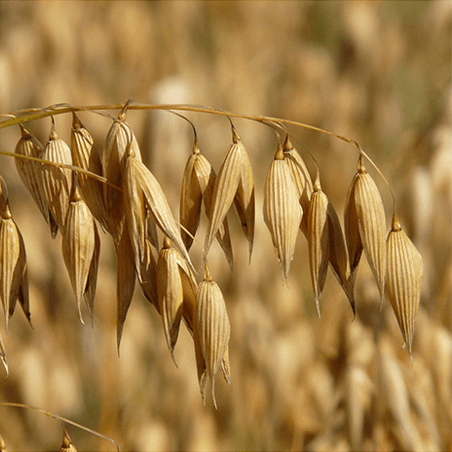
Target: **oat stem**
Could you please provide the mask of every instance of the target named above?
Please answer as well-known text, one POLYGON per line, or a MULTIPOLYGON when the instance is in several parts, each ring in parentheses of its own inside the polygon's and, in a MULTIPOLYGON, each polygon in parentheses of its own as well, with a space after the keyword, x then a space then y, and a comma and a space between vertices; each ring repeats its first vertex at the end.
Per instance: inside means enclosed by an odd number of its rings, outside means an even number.
POLYGON ((39 408, 19 403, 7 402, 0 402, 0 406, 10 407, 25 408, 33 410, 59 421, 73 426, 83 430, 94 435, 111 442, 114 444, 118 452, 120 452, 120 448, 116 441, 87 427, 77 423, 71 420, 39 408))

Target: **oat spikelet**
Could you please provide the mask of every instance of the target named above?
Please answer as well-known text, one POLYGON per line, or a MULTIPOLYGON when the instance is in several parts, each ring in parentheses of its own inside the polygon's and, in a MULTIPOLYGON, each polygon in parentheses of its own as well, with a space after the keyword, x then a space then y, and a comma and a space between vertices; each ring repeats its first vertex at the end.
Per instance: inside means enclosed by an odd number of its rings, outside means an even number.
POLYGON ((384 292, 386 269, 386 227, 384 207, 379 191, 374 181, 365 168, 362 155, 360 155, 358 163, 358 170, 355 176, 348 196, 345 216, 346 234, 352 277, 353 282, 361 253, 360 248, 364 249, 365 254, 373 273, 379 289, 381 300, 384 292), (360 245, 355 231, 359 232, 360 245))
MULTIPOLYGON (((74 112, 71 133, 71 154, 74 165, 98 175, 102 176, 102 165, 98 151, 94 144, 94 141, 91 135, 78 118, 74 112)), ((104 229, 111 233, 111 226, 109 223, 103 195, 103 186, 102 182, 86 175, 82 174, 78 174, 78 185, 82 196, 92 214, 100 223, 104 229)))
POLYGON ((162 317, 165 335, 172 359, 177 367, 173 352, 179 333, 180 322, 182 318, 183 300, 183 290, 181 277, 178 264, 177 251, 171 245, 171 241, 165 237, 163 246, 159 254, 157 265, 157 288, 160 310, 162 317))
MULTIPOLYGON (((32 196, 46 222, 49 223, 49 209, 41 191, 40 185, 41 171, 42 165, 36 162, 20 158, 15 159, 16 168, 20 177, 26 188, 32 196)), ((42 144, 25 129, 21 123, 20 126, 22 135, 16 146, 15 150, 15 154, 37 158, 42 158, 43 150, 42 144)), ((52 225, 56 227, 52 217, 52 225)))
POLYGON ((125 213, 127 229, 129 234, 135 259, 135 264, 138 274, 139 280, 141 283, 141 263, 145 260, 147 251, 146 249, 147 225, 146 217, 147 215, 143 191, 138 185, 134 169, 133 160, 134 156, 127 159, 123 180, 123 196, 125 208, 125 213))
POLYGON ((216 179, 212 197, 210 220, 205 242, 205 253, 208 253, 214 237, 222 224, 233 202, 238 216, 240 220, 246 237, 249 242, 250 258, 251 258, 254 234, 254 184, 251 165, 246 149, 239 137, 234 127, 233 130, 233 143, 230 147, 220 169, 218 176, 216 179))
POLYGON ((415 246, 402 229, 396 214, 394 213, 392 224, 392 228, 387 237, 387 248, 388 256, 386 286, 386 291, 399 324, 404 339, 411 357, 412 343, 415 327, 415 323, 420 299, 421 287, 421 283, 423 272, 423 262, 422 257, 415 246))
POLYGON ((29 295, 27 263, 25 246, 21 232, 12 217, 10 209, 6 184, 0 175, 0 285, 0 295, 5 317, 5 330, 7 333, 8 325, 8 320, 13 314, 18 300, 30 324, 29 295))
MULTIPOLYGON (((125 120, 125 111, 124 109, 118 114, 118 119, 114 121, 107 134, 101 158, 103 176, 110 182, 118 187, 122 187, 122 179, 125 169, 127 157, 131 155, 141 162, 141 154, 138 143, 130 126, 125 120)), ((104 184, 104 194, 106 206, 108 211, 115 209, 115 205, 121 197, 120 192, 104 184)))
POLYGON ((328 208, 329 202, 327 197, 321 188, 318 174, 314 184, 314 190, 312 194, 308 213, 307 234, 309 253, 309 259, 311 272, 311 276, 318 315, 320 316, 320 309, 319 300, 325 284, 328 266, 330 249, 329 237, 328 208))
MULTIPOLYGON (((212 206, 212 199, 216 178, 216 173, 208 161, 203 155, 199 154, 194 163, 194 169, 200 186, 204 202, 206 218, 210 218, 212 206)), ((227 217, 225 217, 222 224, 220 225, 216 234, 216 237, 224 253, 230 267, 232 271, 234 271, 233 258, 233 254, 227 217)))
MULTIPOLYGON (((204 279, 199 286, 196 294, 197 302, 197 313, 196 318, 200 349, 206 364, 206 370, 211 382, 212 396, 215 408, 217 408, 215 396, 215 377, 223 362, 230 338, 230 324, 223 296, 219 287, 213 280, 206 264, 205 269, 204 279)), ((201 372, 201 392, 204 393, 205 383, 205 374, 201 372)), ((228 365, 228 358, 226 362, 228 365)))
POLYGON ((116 247, 117 261, 117 344, 118 356, 123 330, 123 328, 130 305, 132 301, 135 285, 136 278, 134 254, 132 248, 128 232, 124 230, 116 247))
POLYGON ((97 228, 92 215, 76 188, 72 196, 68 212, 66 226, 63 236, 62 243, 62 251, 64 260, 70 279, 71 283, 77 302, 80 319, 83 324, 84 322, 81 311, 81 301, 83 296, 92 319, 93 313, 95 290, 97 281, 97 272, 100 249, 100 240, 98 234, 97 228))
POLYGON ((291 262, 293 258, 296 240, 302 216, 302 208, 299 202, 299 198, 297 188, 292 176, 290 168, 286 160, 282 147, 278 143, 278 148, 267 175, 264 187, 264 199, 263 212, 264 220, 270 232, 275 250, 280 263, 283 276, 286 282, 287 281, 291 262))
POLYGON ((136 182, 138 186, 142 191, 144 195, 147 208, 152 215, 153 220, 166 236, 171 240, 172 244, 187 262, 191 270, 195 271, 181 237, 179 227, 174 218, 163 191, 160 185, 154 176, 142 162, 133 157, 129 157, 132 167, 130 176, 136 178, 136 182))
POLYGON ((197 158, 200 153, 199 149, 197 145, 187 161, 183 174, 180 203, 180 222, 183 227, 181 231, 182 240, 188 252, 189 251, 199 226, 200 220, 202 200, 202 193, 199 180, 198 180, 194 165, 197 158), (185 230, 186 229, 191 234, 188 234, 185 230))
MULTIPOLYGON (((66 169, 49 165, 42 164, 40 183, 41 191, 50 211, 51 214, 59 228, 64 231, 70 196, 72 189, 72 174, 71 170, 66 169)), ((42 159, 54 162, 72 165, 72 159, 70 149, 66 143, 57 136, 55 129, 55 124, 52 116, 52 126, 48 141, 45 147, 42 155, 42 159)), ((52 236, 55 238, 57 232, 52 232, 52 236)))
POLYGON ((293 146, 287 134, 283 147, 286 162, 290 169, 298 190, 299 201, 304 213, 300 227, 306 236, 307 230, 307 213, 309 209, 309 204, 313 189, 312 179, 304 161, 298 152, 293 146))

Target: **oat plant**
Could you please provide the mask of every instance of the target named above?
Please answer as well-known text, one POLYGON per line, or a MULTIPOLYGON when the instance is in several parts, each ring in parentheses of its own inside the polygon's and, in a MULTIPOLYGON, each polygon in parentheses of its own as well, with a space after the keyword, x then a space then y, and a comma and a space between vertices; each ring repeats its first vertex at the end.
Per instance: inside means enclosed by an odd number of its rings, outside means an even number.
MULTIPOLYGON (((355 141, 312 126, 287 119, 244 115, 193 105, 158 105, 136 104, 129 100, 126 104, 74 107, 64 104, 3 115, 0 128, 16 127, 20 134, 15 152, 0 151, 4 155, 13 157, 20 177, 49 227, 51 237, 55 239, 60 233, 64 260, 82 323, 81 304, 85 303, 91 318, 95 317, 95 300, 101 242, 109 235, 114 245, 117 259, 117 347, 119 353, 123 329, 137 283, 162 320, 162 331, 173 361, 181 324, 185 324, 193 340, 200 391, 203 399, 209 379, 213 402, 216 408, 215 379, 219 370, 227 383, 231 382, 228 345, 234 326, 228 318, 228 301, 209 269, 209 252, 216 239, 230 268, 234 271, 233 245, 229 231, 228 214, 234 209, 248 244, 248 258, 251 262, 255 241, 255 222, 263 220, 267 226, 282 273, 282 284, 287 282, 299 234, 307 240, 313 296, 319 317, 322 311, 321 297, 329 268, 346 294, 353 313, 361 300, 353 293, 359 266, 364 255, 372 271, 382 301, 387 294, 411 358, 423 265, 421 255, 404 231, 397 214, 395 198, 389 185, 376 165, 355 141), (159 181, 143 161, 139 143, 127 119, 128 110, 163 110, 176 114, 190 123, 193 131, 193 146, 181 178, 180 206, 171 206, 159 181), (327 134, 350 144, 350 159, 357 162, 356 172, 345 200, 343 227, 334 207, 322 187, 322 170, 308 152, 302 156, 292 144, 303 128, 327 134), (240 137, 234 118, 257 122, 276 131, 274 159, 267 162, 268 172, 263 187, 255 187, 252 162, 246 148, 246 137, 240 137), (222 116, 230 119, 231 143, 223 143, 227 151, 220 167, 216 171, 198 144, 195 124, 183 116, 184 112, 222 116), (80 111, 103 115, 109 124, 104 143, 94 143, 88 124, 84 125, 76 114, 80 111), (26 123, 51 117, 49 137, 44 147, 26 128, 26 123), (57 134, 57 116, 72 114, 71 143, 65 143, 57 134), (393 200, 391 229, 386 226, 386 211, 378 185, 389 191, 393 200), (197 269, 189 252, 198 246, 204 257, 197 269), (263 192, 262 214, 255 204, 255 189, 263 192), (198 239, 197 234, 202 220, 206 226, 206 237, 198 239), (313 177, 308 169, 307 158, 316 167, 313 177), (106 110, 120 112, 113 118, 106 110)), ((29 300, 26 243, 14 218, 5 181, 1 177, 0 206, 0 293, 4 315, 4 335, 18 301, 30 324, 33 301, 29 300)), ((0 335, 0 357, 7 372, 7 355, 2 339, 3 331, 0 335)))

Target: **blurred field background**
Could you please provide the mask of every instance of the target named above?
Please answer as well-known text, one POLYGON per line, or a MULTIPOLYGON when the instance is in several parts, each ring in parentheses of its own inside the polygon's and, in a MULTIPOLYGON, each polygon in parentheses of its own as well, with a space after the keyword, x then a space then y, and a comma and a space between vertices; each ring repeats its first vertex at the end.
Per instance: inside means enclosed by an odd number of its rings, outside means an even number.
MULTIPOLYGON (((331 273, 321 300, 322 318, 317 318, 308 267, 306 239, 300 234, 287 288, 283 285, 280 270, 262 215, 263 181, 276 149, 275 135, 267 128, 240 119, 234 122, 252 160, 256 184, 256 236, 251 266, 248 262, 247 243, 234 216, 230 215, 236 270, 233 278, 216 243, 209 254, 212 274, 224 292, 232 327, 230 350, 232 383, 230 387, 217 375, 218 412, 213 408, 209 386, 205 408, 199 393, 192 340, 183 325, 175 353, 179 368, 175 368, 167 348, 160 318, 137 287, 124 329, 120 359, 116 353, 116 291, 115 254, 110 237, 102 233, 102 251, 93 327, 81 324, 61 254, 61 236, 54 240, 19 178, 12 158, 0 156, 0 173, 8 184, 12 213, 24 236, 28 259, 33 331, 18 308, 4 339, 10 371, 8 378, 0 368, 0 401, 30 404, 69 418, 115 439, 123 450, 451 450, 451 353, 451 216, 452 194, 451 63, 451 2, 282 2, 40 2, 0 2, 0 114, 65 102, 75 106, 120 103, 133 96, 136 102, 203 104, 245 114, 278 116, 311 124, 357 140, 380 167, 395 192, 401 223, 424 257, 425 276, 413 347, 413 367, 387 298, 381 312, 377 289, 363 255, 356 286, 357 316, 354 321, 349 304, 331 273)), ((128 116, 146 161, 165 190, 176 217, 182 172, 192 148, 192 132, 186 122, 165 112, 130 112, 128 116)), ((314 175, 314 164, 304 150, 311 152, 320 164, 323 187, 342 219, 346 194, 356 168, 357 154, 351 146, 316 132, 292 128, 296 145, 314 175)), ((61 427, 56 421, 31 411, 0 407, 0 430, 9 451, 56 450, 61 445, 61 427)), ((196 126, 201 150, 217 170, 232 139, 226 118, 200 114, 187 114, 196 126)), ((68 431, 78 450, 114 450, 112 444, 69 426, 68 431)), ((107 119, 88 113, 79 115, 100 149, 110 124, 107 119)), ((0 130, 0 149, 12 152, 20 135, 18 126, 0 130)), ((45 119, 27 125, 43 144, 47 141, 51 120, 45 119)), ((57 134, 69 141, 70 115, 56 117, 57 134)), ((381 191, 390 220, 391 194, 376 173, 371 171, 381 191)), ((193 245, 194 261, 200 264, 200 246, 193 245)))

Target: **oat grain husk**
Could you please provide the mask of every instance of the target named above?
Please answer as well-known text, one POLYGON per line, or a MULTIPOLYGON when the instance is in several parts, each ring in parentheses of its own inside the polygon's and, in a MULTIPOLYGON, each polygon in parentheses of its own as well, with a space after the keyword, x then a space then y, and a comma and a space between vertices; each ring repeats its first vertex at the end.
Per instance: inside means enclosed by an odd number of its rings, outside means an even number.
POLYGON ((386 225, 384 208, 382 198, 374 181, 365 168, 363 155, 361 154, 358 161, 358 168, 347 197, 345 213, 345 231, 350 263, 351 283, 353 287, 361 254, 363 249, 378 286, 381 301, 384 293, 387 260, 386 253, 386 225))
POLYGON ((178 262, 177 251, 172 247, 169 239, 165 236, 164 244, 159 254, 157 265, 157 288, 160 310, 162 315, 163 325, 168 347, 175 365, 177 366, 174 356, 174 348, 176 344, 179 332, 180 322, 182 318, 183 302, 183 290, 181 277, 178 262))
POLYGON ((137 185, 144 195, 146 206, 156 224, 171 241, 173 246, 177 249, 189 265, 191 270, 195 271, 181 237, 179 227, 173 216, 167 200, 161 187, 157 180, 154 176, 142 162, 133 157, 129 157, 131 166, 131 177, 136 178, 137 185))
MULTIPOLYGON (((64 230, 72 189, 72 171, 51 165, 42 164, 40 175, 40 190, 46 202, 51 215, 59 229, 64 230)), ((72 165, 72 160, 70 148, 65 142, 58 137, 55 130, 55 124, 52 118, 52 126, 48 141, 45 147, 42 155, 42 159, 57 163, 60 163, 72 165)), ((52 237, 55 238, 57 232, 52 229, 52 237)))
MULTIPOLYGON (((41 190, 40 182, 42 165, 40 163, 20 158, 15 159, 16 168, 21 179, 40 211, 46 222, 49 223, 49 210, 46 202, 41 190)), ((20 124, 21 132, 21 137, 16 146, 15 151, 16 154, 36 158, 41 158, 44 151, 42 144, 25 129, 22 124, 20 124)))
MULTIPOLYGON (((204 280, 199 285, 196 295, 197 301, 197 314, 196 318, 199 343, 202 354, 206 364, 206 371, 211 383, 212 396, 215 408, 217 408, 215 396, 215 377, 223 362, 230 338, 230 324, 223 296, 218 285, 213 281, 207 266, 205 266, 204 280)), ((204 393, 205 383, 205 376, 201 371, 201 392, 204 393)), ((226 372, 229 377, 228 358, 226 364, 226 372)))
POLYGON ((299 202, 298 190, 291 174, 291 171, 286 161, 282 147, 279 144, 275 156, 268 171, 264 187, 264 199, 263 212, 264 220, 270 232, 272 239, 274 248, 281 266, 283 277, 287 283, 288 276, 291 262, 293 258, 296 240, 302 217, 302 208, 299 202))
MULTIPOLYGON (((91 135, 81 122, 75 113, 73 113, 73 120, 71 130, 71 154, 74 165, 98 175, 102 176, 102 164, 99 153, 95 145, 91 135)), ((109 221, 106 209, 103 193, 104 188, 102 182, 92 177, 82 174, 78 174, 78 185, 82 196, 93 216, 99 221, 103 228, 112 234, 112 227, 109 221)))
POLYGON ((75 189, 71 199, 67 217, 66 227, 63 235, 62 244, 62 251, 64 260, 76 299, 81 322, 84 323, 81 308, 81 300, 84 297, 91 318, 93 318, 93 313, 95 290, 97 282, 97 272, 100 249, 100 241, 96 225, 93 217, 86 204, 81 197, 77 189, 75 189))
POLYGON ((421 283, 423 272, 423 262, 422 257, 417 249, 401 227, 396 214, 394 212, 392 223, 392 228, 387 237, 387 254, 388 252, 386 287, 386 291, 395 314, 403 337, 411 357, 412 345, 418 308, 421 294, 421 283))
POLYGON ((213 240, 233 203, 246 237, 249 243, 249 255, 251 259, 254 236, 254 183, 251 165, 248 154, 234 127, 233 130, 233 143, 230 147, 220 169, 219 173, 216 179, 212 197, 210 219, 204 247, 207 255, 213 240))
POLYGON ((129 235, 127 231, 123 231, 119 243, 116 247, 117 261, 117 344, 118 356, 125 321, 133 296, 136 278, 134 253, 133 253, 129 235))
POLYGON ((296 184, 298 191, 299 201, 304 213, 300 227, 305 236, 307 232, 307 213, 309 209, 309 204, 313 189, 312 179, 304 161, 299 153, 293 146, 287 134, 283 147, 286 162, 290 169, 293 178, 296 184))
POLYGON ((328 266, 330 252, 328 210, 329 201, 326 195, 321 188, 318 175, 314 185, 314 190, 311 197, 308 214, 307 229, 307 234, 309 254, 309 260, 311 272, 311 276, 318 315, 320 316, 320 307, 319 300, 325 284, 328 266))
POLYGON ((0 219, 0 296, 5 317, 5 333, 8 329, 8 321, 14 312, 18 300, 19 302, 29 322, 30 322, 29 299, 29 294, 26 255, 25 247, 22 235, 14 220, 10 219, 0 219))

